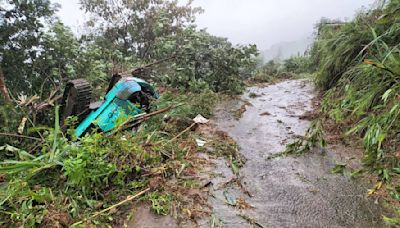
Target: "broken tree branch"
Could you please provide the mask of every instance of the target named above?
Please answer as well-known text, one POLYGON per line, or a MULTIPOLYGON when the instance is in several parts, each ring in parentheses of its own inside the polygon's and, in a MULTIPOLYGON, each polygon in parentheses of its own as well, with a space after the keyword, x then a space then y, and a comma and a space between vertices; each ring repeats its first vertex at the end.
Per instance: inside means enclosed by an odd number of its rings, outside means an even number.
POLYGON ((145 114, 140 114, 132 117, 123 123, 116 129, 104 132, 104 133, 108 133, 111 132, 110 135, 112 135, 120 131, 122 131, 130 128, 136 125, 138 121, 144 120, 156 115, 163 113, 164 113, 180 106, 184 104, 177 104, 179 105, 172 106, 166 107, 168 108, 161 109, 151 113, 145 114))
POLYGON ((158 110, 148 114, 146 114, 137 118, 137 119, 134 120, 137 121, 149 118, 150 117, 163 113, 171 110, 182 105, 183 104, 179 104, 179 105, 172 106, 162 109, 158 110))
POLYGON ((175 140, 185 133, 186 132, 193 128, 196 124, 195 122, 193 123, 188 127, 181 132, 169 141, 171 142, 175 140))
POLYGON ((50 97, 47 99, 38 104, 33 108, 37 111, 38 111, 42 110, 49 106, 54 106, 55 103, 63 97, 63 95, 61 95, 54 97, 50 97))
POLYGON ((1 67, 0 68, 0 92, 3 96, 6 102, 7 103, 11 103, 11 101, 12 101, 7 88, 5 82, 5 77, 1 67))
POLYGON ((124 200, 105 209, 98 212, 97 212, 93 215, 88 218, 78 222, 74 223, 71 227, 73 227, 77 225, 81 224, 86 221, 94 218, 102 214, 115 208, 119 206, 135 199, 149 191, 150 191, 150 188, 148 188, 144 190, 136 194, 137 195, 126 197, 128 198, 124 200))
MULTIPOLYGON (((21 106, 17 105, 16 108, 17 106, 20 110, 27 118, 30 124, 34 127, 35 127, 35 124, 29 116, 28 114, 21 106)), ((40 132, 41 131, 36 130, 37 134, 39 135, 43 142, 46 142, 45 138, 43 136, 40 132)), ((11 97, 13 102, 17 104, 18 104, 17 100, 12 96, 9 97, 11 97)))

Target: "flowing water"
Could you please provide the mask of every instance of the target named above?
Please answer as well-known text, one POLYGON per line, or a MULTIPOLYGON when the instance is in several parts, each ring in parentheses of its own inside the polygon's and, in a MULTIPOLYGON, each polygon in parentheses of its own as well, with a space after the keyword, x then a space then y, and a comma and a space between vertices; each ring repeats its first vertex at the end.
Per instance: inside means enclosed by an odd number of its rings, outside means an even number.
POLYGON ((368 178, 351 178, 346 175, 331 173, 337 163, 345 163, 358 168, 362 150, 356 150, 354 146, 332 145, 323 150, 316 150, 298 157, 294 156, 267 158, 284 150, 286 145, 292 142, 299 136, 303 136, 310 123, 301 116, 312 109, 311 101, 315 95, 311 83, 304 80, 292 80, 262 87, 252 87, 239 99, 227 101, 217 107, 215 121, 219 129, 228 133, 240 146, 240 152, 248 160, 239 172, 239 178, 233 174, 226 160, 221 158, 214 161, 215 167, 206 168, 205 173, 212 172, 209 201, 212 208, 212 217, 202 219, 195 224, 191 220, 179 225, 171 216, 157 216, 150 212, 148 205, 138 207, 133 220, 128 223, 128 227, 241 227, 358 227, 362 228, 379 227, 385 227, 381 220, 381 216, 384 211, 377 200, 367 196, 366 190, 374 184, 368 182, 368 178), (241 118, 237 119, 233 113, 240 109, 244 112, 241 118))
POLYGON ((292 156, 267 159, 269 156, 283 151, 288 143, 293 142, 296 136, 305 134, 310 122, 299 117, 312 109, 311 101, 314 96, 312 83, 304 80, 292 80, 262 87, 252 87, 243 95, 242 99, 247 101, 246 110, 240 119, 236 121, 231 112, 246 103, 235 100, 229 101, 220 105, 216 113, 216 120, 218 128, 226 132, 237 142, 241 149, 241 153, 247 158, 247 162, 240 171, 242 187, 235 184, 227 184, 234 176, 224 160, 216 160, 216 176, 212 181, 211 194, 209 201, 213 208, 212 225, 225 227, 355 227, 385 227, 381 220, 382 210, 379 204, 365 194, 367 187, 371 187, 371 183, 364 179, 355 179, 339 174, 332 174, 331 170, 338 162, 349 161, 355 156, 355 152, 351 149, 341 146, 331 147, 323 151, 318 151, 297 157, 292 156), (242 199, 253 208, 239 209, 228 204, 236 201, 242 199))

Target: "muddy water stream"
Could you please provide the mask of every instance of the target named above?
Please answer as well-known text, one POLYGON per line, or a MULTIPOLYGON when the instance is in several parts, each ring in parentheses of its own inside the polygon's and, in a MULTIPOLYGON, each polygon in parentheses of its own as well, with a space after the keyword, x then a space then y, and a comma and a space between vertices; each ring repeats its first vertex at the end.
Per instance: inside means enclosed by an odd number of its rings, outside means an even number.
POLYGON ((383 227, 381 220, 382 209, 374 200, 367 197, 366 190, 370 186, 364 179, 352 179, 344 175, 332 174, 331 170, 338 161, 349 159, 352 155, 351 149, 339 158, 334 148, 323 151, 319 151, 298 157, 289 156, 267 159, 268 156, 281 152, 289 142, 293 142, 296 136, 303 135, 310 123, 300 118, 305 112, 311 110, 311 99, 315 96, 310 82, 302 80, 291 80, 263 87, 250 87, 242 98, 249 102, 241 118, 236 121, 231 112, 244 104, 238 101, 229 101, 221 105, 217 110, 216 119, 218 128, 227 132, 239 145, 242 153, 248 160, 240 172, 243 189, 234 184, 225 185, 234 175, 223 159, 216 161, 216 175, 212 182, 211 195, 209 201, 213 208, 213 215, 211 223, 224 227, 352 227, 383 227), (234 202, 241 198, 253 208, 242 209, 229 205, 229 201, 234 202), (246 194, 246 190, 251 194, 246 194))

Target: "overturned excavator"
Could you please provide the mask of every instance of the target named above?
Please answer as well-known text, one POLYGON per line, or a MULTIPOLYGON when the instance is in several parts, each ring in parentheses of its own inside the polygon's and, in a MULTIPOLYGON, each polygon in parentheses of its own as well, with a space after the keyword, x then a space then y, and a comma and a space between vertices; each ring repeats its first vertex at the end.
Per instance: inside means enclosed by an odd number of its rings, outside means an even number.
MULTIPOLYGON (((60 117, 61 126, 66 130, 65 120, 72 115, 78 118, 79 124, 74 130, 75 137, 79 137, 93 127, 96 127, 104 132, 108 132, 115 128, 118 122, 126 120, 145 112, 149 111, 151 101, 158 98, 160 96, 151 85, 145 81, 137 77, 118 74, 113 75, 103 100, 97 102, 91 103, 92 89, 89 83, 84 79, 77 79, 69 81, 66 86, 61 102, 60 117)), ((132 72, 132 75, 138 75, 142 68, 139 68, 132 72)))

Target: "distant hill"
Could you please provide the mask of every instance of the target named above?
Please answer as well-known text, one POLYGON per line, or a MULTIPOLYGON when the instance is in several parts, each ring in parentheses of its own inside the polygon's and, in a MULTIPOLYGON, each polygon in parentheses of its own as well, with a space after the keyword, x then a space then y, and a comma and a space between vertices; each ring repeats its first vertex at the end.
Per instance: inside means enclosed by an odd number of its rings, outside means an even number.
POLYGON ((283 60, 288 58, 294 55, 303 55, 305 51, 309 48, 313 41, 313 37, 310 37, 302 39, 296 41, 288 42, 282 42, 272 45, 269 49, 262 51, 261 50, 261 55, 263 58, 264 62, 267 62, 271 60, 283 60))

